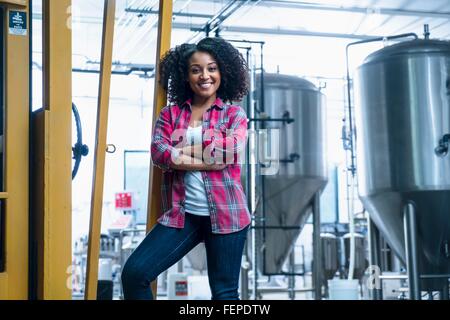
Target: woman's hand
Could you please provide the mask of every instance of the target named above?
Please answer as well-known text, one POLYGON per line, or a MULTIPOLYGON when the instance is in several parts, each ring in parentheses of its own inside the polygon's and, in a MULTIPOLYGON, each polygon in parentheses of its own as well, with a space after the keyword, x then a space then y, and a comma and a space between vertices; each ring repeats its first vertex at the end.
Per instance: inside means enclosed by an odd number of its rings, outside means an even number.
POLYGON ((203 157, 203 149, 201 144, 197 145, 193 145, 185 146, 178 149, 182 152, 181 153, 190 157, 198 159, 202 159, 203 157))
POLYGON ((207 164, 196 158, 194 158, 182 153, 181 152, 171 166, 172 169, 186 171, 219 171, 224 169, 228 165, 224 164, 207 164))

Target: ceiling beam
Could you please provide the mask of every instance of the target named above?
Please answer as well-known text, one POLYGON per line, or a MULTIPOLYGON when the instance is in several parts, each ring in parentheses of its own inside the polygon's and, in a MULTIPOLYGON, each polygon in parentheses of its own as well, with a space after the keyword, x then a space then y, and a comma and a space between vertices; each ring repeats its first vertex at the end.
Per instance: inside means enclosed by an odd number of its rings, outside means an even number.
POLYGON ((195 31, 197 32, 193 36, 189 38, 188 43, 193 42, 197 39, 199 35, 201 35, 203 31, 206 35, 206 36, 210 36, 210 33, 215 32, 219 30, 222 23, 227 19, 240 8, 248 3, 251 0, 232 0, 222 7, 222 9, 217 13, 209 20, 202 26, 198 26, 195 31))
MULTIPOLYGON (((289 29, 267 28, 250 27, 240 26, 220 26, 220 32, 254 33, 257 34, 282 35, 299 36, 324 37, 332 38, 355 39, 362 40, 374 38, 383 36, 375 35, 347 34, 337 33, 314 32, 302 30, 289 29)), ((172 28, 189 30, 197 32, 203 31, 204 26, 199 24, 179 23, 176 22, 172 24, 172 28)))
MULTIPOLYGON (((210 19, 214 17, 213 15, 209 14, 196 13, 182 12, 175 12, 174 11, 173 16, 187 17, 194 18, 201 18, 210 19)), ((158 10, 150 9, 143 9, 127 8, 126 7, 125 12, 129 13, 144 14, 149 14, 158 15, 159 11, 158 10)))

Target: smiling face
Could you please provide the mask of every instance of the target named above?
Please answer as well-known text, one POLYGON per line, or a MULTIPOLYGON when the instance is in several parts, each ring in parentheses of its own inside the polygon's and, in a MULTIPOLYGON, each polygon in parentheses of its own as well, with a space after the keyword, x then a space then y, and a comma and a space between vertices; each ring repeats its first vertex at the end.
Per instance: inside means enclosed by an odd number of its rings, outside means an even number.
POLYGON ((209 53, 203 52, 195 52, 191 57, 189 61, 188 80, 191 88, 194 94, 194 100, 216 100, 216 93, 220 86, 221 82, 221 76, 217 62, 209 53))

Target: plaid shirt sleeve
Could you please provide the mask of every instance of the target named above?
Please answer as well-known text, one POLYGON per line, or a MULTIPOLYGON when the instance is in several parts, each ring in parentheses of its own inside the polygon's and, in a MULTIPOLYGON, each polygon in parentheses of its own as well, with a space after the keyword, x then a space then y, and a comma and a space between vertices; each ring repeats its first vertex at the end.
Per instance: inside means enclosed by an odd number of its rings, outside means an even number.
POLYGON ((244 110, 238 106, 233 106, 230 111, 230 123, 229 128, 224 125, 220 125, 211 135, 211 139, 204 142, 203 147, 207 149, 206 155, 207 154, 218 163, 235 164, 241 163, 241 157, 245 148, 247 136, 248 119, 244 110))
POLYGON ((175 159, 179 154, 178 150, 173 147, 171 137, 173 130, 171 122, 171 118, 170 107, 166 106, 161 112, 156 122, 153 134, 153 139, 151 145, 151 156, 153 164, 165 171, 172 171, 171 166, 173 163, 173 159, 175 159))

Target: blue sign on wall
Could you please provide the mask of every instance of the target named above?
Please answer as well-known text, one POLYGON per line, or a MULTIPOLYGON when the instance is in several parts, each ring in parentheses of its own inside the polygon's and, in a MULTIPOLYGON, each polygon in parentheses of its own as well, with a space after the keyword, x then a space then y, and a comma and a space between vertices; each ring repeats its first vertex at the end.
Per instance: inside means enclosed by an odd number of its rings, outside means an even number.
POLYGON ((27 34, 27 13, 22 11, 10 11, 9 16, 9 34, 15 35, 26 36, 27 34))

